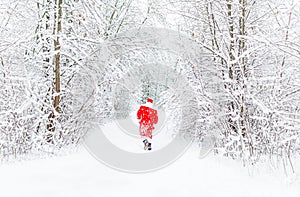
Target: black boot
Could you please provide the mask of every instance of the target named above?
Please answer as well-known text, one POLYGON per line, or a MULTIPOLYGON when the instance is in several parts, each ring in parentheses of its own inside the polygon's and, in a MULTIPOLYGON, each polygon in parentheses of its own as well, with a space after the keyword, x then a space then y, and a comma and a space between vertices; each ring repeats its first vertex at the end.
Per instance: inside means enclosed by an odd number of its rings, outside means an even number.
POLYGON ((147 139, 145 139, 144 141, 143 139, 144 146, 144 150, 147 150, 148 149, 148 145, 149 143, 147 139))
POLYGON ((151 143, 148 143, 148 149, 149 151, 152 150, 151 143))
POLYGON ((145 139, 143 141, 144 144, 148 143, 148 141, 149 140, 145 139))

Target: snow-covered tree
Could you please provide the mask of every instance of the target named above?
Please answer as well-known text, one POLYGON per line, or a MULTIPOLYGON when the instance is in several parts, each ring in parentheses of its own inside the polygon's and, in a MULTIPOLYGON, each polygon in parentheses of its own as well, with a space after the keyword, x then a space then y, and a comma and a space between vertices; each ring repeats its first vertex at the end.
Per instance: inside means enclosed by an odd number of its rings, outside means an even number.
POLYGON ((135 105, 144 103, 148 97, 154 98, 155 104, 177 117, 172 117, 183 136, 201 143, 205 137, 212 135, 214 140, 215 153, 220 153, 253 164, 266 155, 273 160, 278 157, 282 158, 285 164, 292 164, 292 155, 299 154, 300 148, 299 123, 300 111, 299 29, 299 18, 300 6, 297 1, 229 0, 202 1, 140 0, 43 0, 13 1, 0 2, 0 132, 0 156, 15 155, 45 151, 53 152, 57 149, 78 144, 90 126, 95 122, 100 123, 126 117, 135 105), (140 31, 145 35, 129 35, 133 28, 142 29, 150 26, 166 28, 180 32, 199 48, 188 48, 186 54, 196 53, 196 59, 153 46, 156 43, 148 43, 147 32, 140 31), (194 95, 184 103, 185 95, 190 95, 188 91, 194 95), (184 84, 176 83, 176 79, 180 79, 184 84), (141 47, 144 43, 151 47, 141 47))

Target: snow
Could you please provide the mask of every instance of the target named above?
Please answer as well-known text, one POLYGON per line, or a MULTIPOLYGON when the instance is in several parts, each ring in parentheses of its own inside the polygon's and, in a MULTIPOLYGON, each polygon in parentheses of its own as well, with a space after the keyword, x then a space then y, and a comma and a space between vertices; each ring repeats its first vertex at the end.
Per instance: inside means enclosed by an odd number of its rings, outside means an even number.
MULTIPOLYGON (((134 100, 154 91, 161 105, 167 106, 164 113, 159 111, 159 122, 155 127, 152 143, 153 150, 146 155, 153 163, 158 164, 151 153, 157 153, 172 142, 174 127, 182 125, 190 135, 190 125, 208 124, 211 129, 220 128, 222 135, 218 148, 225 153, 231 153, 247 158, 250 145, 258 159, 293 150, 298 157, 300 152, 299 85, 300 81, 299 48, 299 1, 259 1, 255 5, 243 6, 249 13, 249 24, 245 24, 246 37, 239 25, 235 26, 233 32, 241 32, 231 36, 228 20, 238 24, 243 15, 239 1, 233 0, 230 10, 226 1, 196 1, 192 3, 181 1, 160 1, 155 2, 142 0, 86 1, 64 1, 63 16, 55 19, 56 7, 51 1, 38 0, 28 1, 3 0, 0 4, 0 104, 0 157, 17 155, 29 149, 41 150, 44 129, 49 127, 49 113, 53 112, 54 118, 55 131, 62 129, 63 139, 54 142, 59 146, 77 142, 83 133, 81 122, 94 122, 90 108, 95 94, 96 111, 100 119, 112 118, 113 105, 122 112, 125 108, 119 100, 134 100), (51 91, 55 70, 51 69, 55 54, 60 56, 61 89, 59 94, 51 91), (229 128, 228 114, 234 123, 235 128, 248 124, 249 143, 239 139, 241 135, 232 134, 229 128), (54 108, 52 99, 60 94, 63 98, 59 115, 54 108), (58 19, 63 23, 61 33, 53 35, 58 19), (52 42, 58 38, 62 46, 59 52, 52 42), (232 67, 234 75, 230 78, 225 67, 232 67), (231 18, 223 8, 238 16, 231 18), (228 109, 228 103, 235 103, 232 109, 228 109), (247 72, 239 67, 235 64, 245 66, 247 72), (148 85, 147 91, 138 88, 148 85), (77 115, 77 104, 81 107, 77 115), (167 117, 171 112, 175 118, 167 117), (233 39, 236 44, 231 48, 233 39), (215 30, 215 24, 221 25, 215 30), (244 76, 242 81, 238 76, 244 76), (232 61, 231 54, 235 57, 232 61)), ((242 196, 300 196, 300 180, 298 174, 284 174, 283 166, 272 166, 266 163, 244 168, 241 162, 210 154, 201 153, 198 147, 192 147, 176 162, 158 171, 144 174, 132 174, 116 171, 102 164, 81 145, 77 151, 69 155, 0 165, 0 196, 131 196, 242 196)), ((107 124, 101 128, 106 138, 121 150, 136 153, 145 153, 138 131, 139 124, 136 119, 137 106, 128 118, 107 124)), ((296 173, 300 172, 300 159, 292 163, 296 173)), ((212 136, 202 148, 210 148, 214 140, 212 136)), ((203 135, 213 133, 203 127, 203 135)), ((191 134, 203 136, 198 130, 191 134)), ((169 153, 176 153, 173 147, 169 153)), ((108 149, 109 156, 115 156, 108 149)))
MULTIPOLYGON (((103 132, 108 139, 116 146, 122 149, 130 152, 139 153, 145 153, 144 149, 143 148, 144 146, 142 142, 143 139, 139 138, 135 138, 125 134, 125 133, 118 131, 120 132, 112 132, 114 128, 118 128, 116 124, 109 124, 109 126, 105 129, 103 129, 103 132), (122 143, 122 141, 126 141, 126 143, 122 143)), ((173 140, 169 137, 172 136, 167 132, 161 132, 156 135, 155 135, 151 141, 152 142, 153 150, 154 151, 160 150, 170 143, 173 140)), ((138 129, 137 132, 138 134, 138 129)))
MULTIPOLYGON (((9 164, 4 164, 0 166, 0 172, 1 176, 0 183, 1 196, 17 197, 21 196, 26 197, 46 197, 50 196, 79 197, 119 196, 141 197, 170 196, 175 197, 184 196, 195 197, 203 196, 207 197, 214 196, 237 196, 248 197, 270 196, 274 197, 279 196, 299 196, 300 192, 300 183, 296 176, 294 180, 287 179, 285 175, 281 173, 275 173, 269 168, 267 164, 258 166, 254 168, 243 167, 240 162, 223 157, 210 154, 203 159, 199 159, 199 149, 193 146, 179 159, 174 163, 160 170, 154 172, 143 174, 132 174, 116 171, 100 163, 81 145, 76 152, 66 156, 54 157, 46 159, 35 160, 18 162, 9 164)), ((112 129, 113 124, 109 124, 106 129, 112 129)), ((122 143, 127 143, 125 139, 122 143)))

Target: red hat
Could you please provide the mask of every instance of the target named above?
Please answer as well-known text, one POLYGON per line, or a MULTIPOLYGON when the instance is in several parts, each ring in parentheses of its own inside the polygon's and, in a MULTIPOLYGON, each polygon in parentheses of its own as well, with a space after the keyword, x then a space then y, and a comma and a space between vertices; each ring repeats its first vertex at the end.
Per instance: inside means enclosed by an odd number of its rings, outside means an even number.
POLYGON ((153 100, 150 98, 148 98, 147 102, 153 103, 153 100))

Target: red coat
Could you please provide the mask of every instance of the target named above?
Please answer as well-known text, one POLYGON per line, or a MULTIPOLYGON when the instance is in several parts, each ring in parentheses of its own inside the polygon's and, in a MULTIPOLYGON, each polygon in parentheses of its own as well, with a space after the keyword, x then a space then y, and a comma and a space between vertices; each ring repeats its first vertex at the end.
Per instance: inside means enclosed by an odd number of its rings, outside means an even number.
POLYGON ((158 122, 157 110, 155 110, 151 108, 145 106, 141 106, 138 111, 137 114, 137 118, 139 119, 140 127, 140 135, 146 137, 150 137, 148 138, 152 139, 152 130, 154 130, 154 126, 152 126, 158 122))

